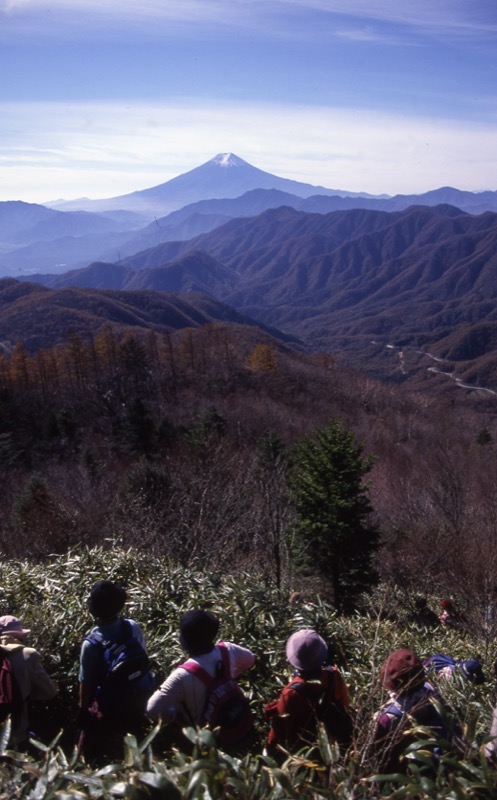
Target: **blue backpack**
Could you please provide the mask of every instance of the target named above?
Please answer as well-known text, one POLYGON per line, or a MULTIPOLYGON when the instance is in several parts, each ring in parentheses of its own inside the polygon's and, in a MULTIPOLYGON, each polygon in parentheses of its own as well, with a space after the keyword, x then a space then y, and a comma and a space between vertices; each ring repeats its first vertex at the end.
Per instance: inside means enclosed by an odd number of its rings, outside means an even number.
POLYGON ((452 671, 456 665, 456 660, 452 656, 444 654, 436 654, 426 659, 423 663, 423 666, 428 670, 433 669, 437 673, 448 667, 452 671))
POLYGON ((461 675, 467 680, 476 685, 482 684, 485 680, 481 663, 475 659, 459 660, 445 654, 435 654, 422 662, 427 671, 432 670, 437 674, 447 668, 452 672, 456 668, 461 675))
POLYGON ((142 721, 145 715, 147 702, 155 687, 155 674, 151 671, 149 658, 139 641, 133 637, 133 630, 129 620, 120 619, 121 628, 118 640, 114 642, 104 640, 101 634, 94 632, 84 638, 99 649, 101 654, 102 676, 96 691, 95 699, 98 705, 98 711, 107 719, 120 726, 132 726, 142 721))
POLYGON ((416 723, 425 727, 432 728, 435 734, 442 739, 449 739, 449 734, 446 725, 441 715, 432 700, 438 699, 436 695, 429 684, 425 684, 425 692, 424 697, 418 698, 414 704, 409 697, 405 700, 399 698, 382 708, 382 713, 388 713, 400 719, 406 714, 412 716, 416 723))
MULTIPOLYGON (((453 740, 442 717, 432 700, 437 698, 430 685, 426 683, 424 696, 417 695, 415 703, 410 696, 403 698, 398 698, 382 708, 382 712, 390 714, 398 719, 398 727, 396 732, 397 746, 401 744, 403 733, 406 729, 407 720, 410 715, 416 724, 431 729, 437 738, 437 743, 428 747, 434 760, 433 767, 442 754, 441 742, 453 740)), ((404 747, 408 746, 409 740, 404 738, 404 747)))

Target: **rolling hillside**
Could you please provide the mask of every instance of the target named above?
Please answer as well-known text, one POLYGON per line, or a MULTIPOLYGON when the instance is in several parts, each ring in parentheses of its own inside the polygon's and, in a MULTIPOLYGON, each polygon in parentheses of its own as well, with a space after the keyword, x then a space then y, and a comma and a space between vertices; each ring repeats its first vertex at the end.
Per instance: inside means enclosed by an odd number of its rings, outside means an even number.
POLYGON ((91 289, 68 288, 58 291, 35 284, 18 282, 14 279, 2 279, 0 283, 0 345, 3 352, 10 353, 17 342, 21 342, 31 352, 67 341, 71 334, 77 334, 85 338, 93 336, 109 323, 117 331, 132 330, 136 332, 153 330, 158 333, 165 333, 188 327, 196 328, 216 322, 264 328, 269 333, 276 336, 282 341, 290 341, 292 337, 285 337, 268 326, 257 326, 253 321, 214 299, 192 292, 175 294, 145 291, 102 291, 91 289))
POLYGON ((96 265, 60 276, 39 276, 35 279, 57 288, 71 285, 155 291, 199 291, 212 296, 265 325, 270 325, 305 342, 309 348, 329 351, 345 362, 383 377, 401 380, 413 378, 431 357, 460 362, 463 376, 479 381, 480 366, 487 385, 497 386, 492 367, 496 324, 497 215, 490 212, 474 217, 450 206, 414 207, 395 213, 364 210, 311 214, 285 207, 271 209, 254 217, 236 219, 189 241, 165 243, 136 254, 115 265, 96 265), (391 358, 394 350, 402 351, 402 358, 391 358))

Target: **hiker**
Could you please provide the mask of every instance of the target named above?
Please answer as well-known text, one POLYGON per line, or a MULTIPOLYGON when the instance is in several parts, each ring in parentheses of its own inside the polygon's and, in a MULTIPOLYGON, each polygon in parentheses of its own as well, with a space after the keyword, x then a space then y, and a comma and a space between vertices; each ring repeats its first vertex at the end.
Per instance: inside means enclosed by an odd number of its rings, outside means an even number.
POLYGON ((419 597, 415 599, 415 610, 413 614, 413 621, 419 624, 427 627, 438 626, 439 622, 439 618, 435 612, 428 606, 427 599, 424 597, 419 597))
POLYGON ((28 747, 30 734, 29 729, 29 702, 47 703, 55 697, 59 688, 47 673, 42 663, 40 654, 33 648, 25 644, 31 629, 24 628, 20 619, 11 615, 0 616, 0 641, 1 649, 6 655, 10 662, 13 681, 11 681, 12 691, 11 707, 12 719, 11 733, 9 743, 11 748, 18 751, 25 751, 28 747))
POLYGON ((464 617, 462 613, 458 611, 454 603, 451 599, 447 598, 440 602, 440 604, 442 611, 439 617, 439 620, 442 625, 446 627, 455 627, 464 622, 464 617))
POLYGON ((444 654, 436 654, 425 659, 423 665, 428 676, 433 672, 438 679, 452 680, 455 675, 460 675, 466 680, 475 685, 480 685, 485 682, 485 676, 480 662, 476 659, 468 659, 464 660, 454 659, 452 656, 444 654))
POLYGON ((122 754, 123 736, 127 733, 142 735, 146 722, 145 710, 147 697, 152 693, 154 676, 150 671, 143 632, 135 621, 119 616, 126 602, 126 591, 122 586, 107 580, 99 580, 92 587, 88 600, 88 608, 97 624, 85 638, 81 647, 79 676, 80 686, 80 699, 77 719, 79 751, 88 759, 115 757, 122 754))
POLYGON ((180 619, 180 643, 188 655, 188 660, 176 667, 149 700, 147 707, 148 714, 154 720, 160 720, 167 725, 165 740, 187 751, 190 747, 186 738, 181 733, 182 728, 210 725, 214 729, 218 728, 218 744, 226 751, 241 752, 249 746, 254 736, 253 721, 248 702, 236 681, 240 674, 252 667, 256 658, 250 650, 229 642, 216 641, 219 629, 219 619, 210 611, 196 609, 186 612, 180 619), (218 699, 223 693, 229 702, 228 714, 224 714, 218 699))
POLYGON ((377 762, 375 766, 377 771, 388 774, 405 771, 406 764, 402 765, 402 755, 408 746, 416 741, 416 737, 406 735, 406 731, 416 725, 432 728, 434 734, 442 738, 447 738, 447 731, 441 716, 432 701, 440 702, 440 697, 432 685, 426 681, 425 671, 421 660, 412 649, 401 649, 390 654, 380 671, 383 687, 390 693, 390 700, 376 713, 371 752, 377 762))
POLYGON ((348 690, 344 680, 336 667, 326 665, 328 658, 328 646, 322 637, 313 629, 303 629, 291 635, 286 644, 286 655, 291 667, 291 679, 281 692, 278 700, 266 704, 264 710, 266 720, 270 723, 266 752, 274 758, 281 760, 283 752, 281 748, 288 752, 293 752, 315 742, 319 721, 324 724, 329 736, 340 744, 346 746, 350 743, 352 735, 352 721, 348 710, 349 704, 348 690))

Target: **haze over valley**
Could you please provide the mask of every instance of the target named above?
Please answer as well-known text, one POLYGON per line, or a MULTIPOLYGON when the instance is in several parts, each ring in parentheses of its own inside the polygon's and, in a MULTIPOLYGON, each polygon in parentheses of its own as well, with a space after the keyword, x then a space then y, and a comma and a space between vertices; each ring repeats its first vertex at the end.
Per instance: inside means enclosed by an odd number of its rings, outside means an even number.
POLYGON ((210 318, 256 323, 303 350, 328 352, 341 362, 380 378, 439 388, 451 374, 462 385, 497 391, 496 342, 497 191, 474 193, 446 187, 417 196, 370 196, 303 184, 258 169, 232 153, 223 153, 185 174, 146 190, 106 200, 61 202, 52 207, 13 201, 0 202, 0 274, 26 285, 15 292, 12 280, 3 280, 0 337, 7 352, 19 339, 32 348, 49 346, 71 332, 94 334, 105 321, 124 322, 115 311, 115 302, 135 305, 148 292, 167 294, 160 311, 127 323, 166 331, 175 301, 173 296, 200 298, 206 310, 187 313, 183 324, 205 324, 210 318), (48 301, 55 321, 49 329, 44 323, 48 301), (107 298, 95 314, 95 291, 107 298), (63 326, 54 318, 64 312, 63 326))

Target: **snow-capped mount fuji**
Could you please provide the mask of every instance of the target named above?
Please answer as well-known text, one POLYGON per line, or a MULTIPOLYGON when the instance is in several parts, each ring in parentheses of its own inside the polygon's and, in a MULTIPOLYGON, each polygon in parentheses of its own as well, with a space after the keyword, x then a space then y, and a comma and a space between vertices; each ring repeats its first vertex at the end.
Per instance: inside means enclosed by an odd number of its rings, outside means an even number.
POLYGON ((254 189, 275 189, 304 198, 317 194, 326 195, 361 196, 349 192, 329 189, 279 177, 253 166, 233 153, 229 152, 219 154, 207 162, 166 182, 153 187, 117 197, 100 200, 83 199, 57 204, 58 210, 83 210, 97 212, 116 210, 125 210, 148 215, 152 218, 166 215, 173 211, 201 200, 211 199, 234 198, 254 189))
POLYGON ((245 162, 234 154, 232 153, 222 153, 215 156, 212 160, 213 162, 219 164, 219 166, 228 168, 240 166, 248 162, 245 162))

